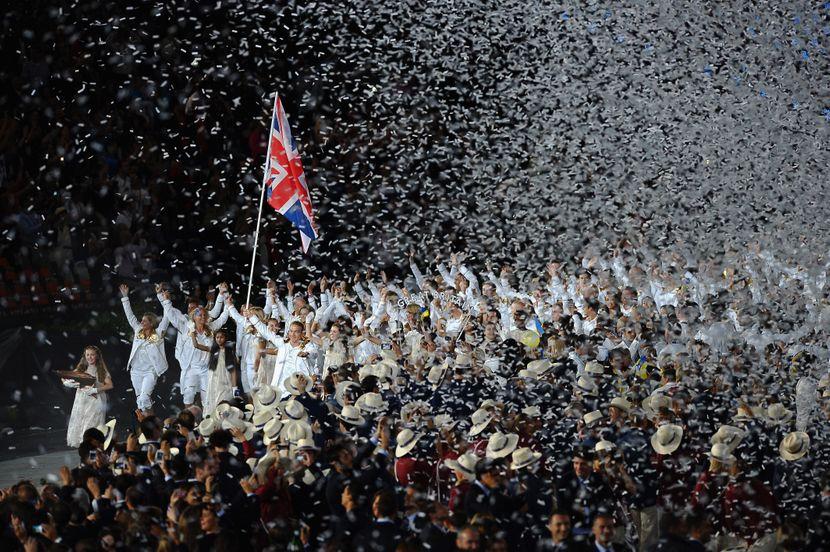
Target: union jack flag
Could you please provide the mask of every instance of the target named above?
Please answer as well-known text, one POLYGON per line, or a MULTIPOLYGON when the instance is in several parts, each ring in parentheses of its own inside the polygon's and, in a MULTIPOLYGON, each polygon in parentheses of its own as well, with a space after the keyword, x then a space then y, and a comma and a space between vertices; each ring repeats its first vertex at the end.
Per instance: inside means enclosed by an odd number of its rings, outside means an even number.
POLYGON ((291 222, 299 231, 302 243, 303 252, 306 253, 312 241, 318 237, 310 196, 297 146, 292 136, 287 118, 278 94, 275 101, 265 166, 264 179, 265 192, 268 203, 291 222))

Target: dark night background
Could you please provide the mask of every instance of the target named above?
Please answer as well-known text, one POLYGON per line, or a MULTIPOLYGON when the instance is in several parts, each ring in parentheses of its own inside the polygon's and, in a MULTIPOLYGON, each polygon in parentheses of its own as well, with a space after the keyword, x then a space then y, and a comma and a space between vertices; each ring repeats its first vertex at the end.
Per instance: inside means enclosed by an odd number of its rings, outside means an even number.
POLYGON ((133 399, 122 367, 129 349, 116 289, 123 281, 134 287, 134 307, 161 280, 182 291, 203 297, 207 286, 226 280, 244 293, 265 150, 263 134, 275 90, 280 92, 301 151, 322 236, 302 258, 297 233, 269 207, 265 208, 256 286, 264 285, 264 276, 306 282, 325 273, 341 277, 370 266, 405 273, 404 254, 414 248, 423 266, 454 250, 469 252, 472 264, 515 262, 529 279, 552 257, 572 258, 586 245, 604 248, 624 237, 651 249, 676 244, 703 258, 721 257, 756 239, 807 265, 827 252, 827 178, 830 107, 827 46, 830 5, 807 2, 757 6, 738 3, 650 2, 632 8, 600 3, 462 1, 445 3, 401 2, 114 2, 82 0, 64 4, 34 0, 6 4, 0 49, 0 307, 3 426, 18 428, 63 424, 72 398, 48 372, 75 362, 87 342, 101 343, 127 408, 133 399))

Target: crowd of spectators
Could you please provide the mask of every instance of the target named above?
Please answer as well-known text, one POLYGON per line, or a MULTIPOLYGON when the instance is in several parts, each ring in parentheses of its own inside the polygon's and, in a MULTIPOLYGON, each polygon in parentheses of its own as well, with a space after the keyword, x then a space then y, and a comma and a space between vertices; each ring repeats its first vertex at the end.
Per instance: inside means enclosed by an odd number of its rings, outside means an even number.
MULTIPOLYGON (((262 383, 204 413, 195 405, 165 419, 137 410, 137 420, 87 430, 78 451, 80 462, 41 487, 26 481, 4 491, 1 512, 5 526, 3 549, 294 550, 820 550, 826 546, 830 504, 828 429, 830 421, 826 339, 826 268, 816 277, 761 250, 749 250, 740 262, 719 269, 670 253, 645 266, 638 251, 624 244, 609 257, 584 258, 573 272, 552 261, 545 276, 523 285, 510 266, 476 275, 458 256, 425 276, 411 258, 412 277, 397 283, 386 277, 316 282, 301 294, 291 284, 281 299, 269 284, 269 331, 259 309, 243 307, 235 338, 251 332, 263 339, 256 361, 257 371, 302 328, 305 332, 308 369, 262 383)), ((233 298, 223 290, 216 297, 232 310, 233 298)))

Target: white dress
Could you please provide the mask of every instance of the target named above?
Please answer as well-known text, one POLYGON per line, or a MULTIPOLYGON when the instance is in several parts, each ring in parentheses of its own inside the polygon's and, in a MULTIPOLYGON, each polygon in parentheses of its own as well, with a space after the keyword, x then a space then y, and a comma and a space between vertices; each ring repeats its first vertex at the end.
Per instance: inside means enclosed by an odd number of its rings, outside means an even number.
POLYGON ((277 356, 274 354, 266 354, 264 351, 260 359, 258 368, 255 373, 254 382, 254 389, 258 388, 263 385, 270 385, 274 372, 277 356))
MULTIPOLYGON (((90 428, 104 425, 107 405, 106 392, 97 392, 94 397, 91 393, 94 387, 77 388, 73 406, 68 424, 67 441, 68 446, 76 448, 82 443, 82 438, 85 431, 90 428)), ((97 382, 97 366, 87 366, 86 373, 95 376, 97 382)))
POLYGON ((213 413, 217 405, 223 401, 233 399, 233 394, 230 373, 226 365, 224 351, 219 352, 216 368, 209 372, 206 397, 204 398, 203 411, 204 415, 209 415, 213 413))

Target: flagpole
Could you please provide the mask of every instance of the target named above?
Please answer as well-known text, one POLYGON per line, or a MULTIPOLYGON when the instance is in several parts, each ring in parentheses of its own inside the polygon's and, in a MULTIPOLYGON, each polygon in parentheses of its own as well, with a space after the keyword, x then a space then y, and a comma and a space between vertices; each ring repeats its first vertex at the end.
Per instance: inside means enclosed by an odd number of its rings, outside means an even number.
MULTIPOLYGON (((271 143, 271 125, 268 125, 267 140, 268 144, 263 173, 263 179, 256 226, 249 277, 249 281, 245 305, 250 305, 250 302, 255 264, 262 211, 264 201, 265 189, 267 181, 267 175, 266 173, 270 157, 271 143)), ((272 119, 276 110, 278 96, 275 92, 274 108, 272 112, 272 119)))

